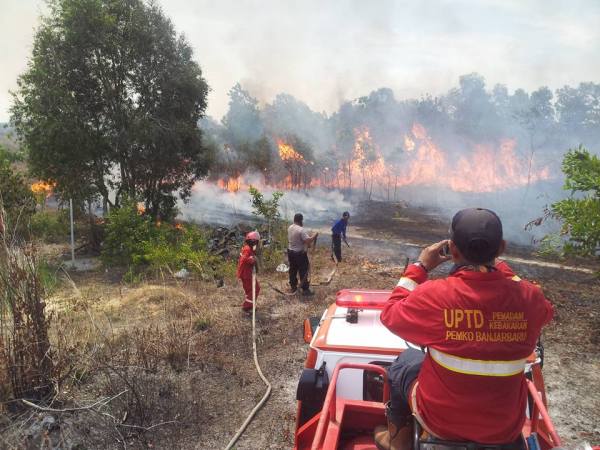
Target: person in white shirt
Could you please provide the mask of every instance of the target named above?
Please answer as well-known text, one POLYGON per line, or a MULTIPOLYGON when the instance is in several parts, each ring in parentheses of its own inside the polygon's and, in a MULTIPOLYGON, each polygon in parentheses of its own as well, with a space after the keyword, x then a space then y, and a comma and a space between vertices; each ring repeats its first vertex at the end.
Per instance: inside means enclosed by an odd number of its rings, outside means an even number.
POLYGON ((303 226, 303 216, 300 212, 294 215, 294 223, 288 229, 288 246, 289 276, 289 281, 291 292, 296 293, 298 285, 298 273, 300 277, 300 285, 303 295, 309 296, 314 294, 309 288, 310 284, 308 277, 309 265, 309 261, 307 253, 307 247, 316 240, 318 233, 310 234, 303 226))

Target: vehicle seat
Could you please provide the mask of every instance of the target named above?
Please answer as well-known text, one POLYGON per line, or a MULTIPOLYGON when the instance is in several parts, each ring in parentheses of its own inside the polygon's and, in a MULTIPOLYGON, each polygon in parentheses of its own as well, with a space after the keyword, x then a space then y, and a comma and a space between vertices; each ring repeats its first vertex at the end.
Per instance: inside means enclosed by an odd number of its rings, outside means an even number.
POLYGON ((413 417, 413 427, 414 431, 413 442, 413 450, 422 450, 441 447, 471 450, 526 450, 527 448, 525 441, 522 436, 516 441, 512 443, 500 444, 482 444, 474 442, 462 441, 451 441, 437 438, 426 433, 424 437, 424 431, 421 425, 415 417, 413 417), (437 447, 431 447, 435 445, 437 447))

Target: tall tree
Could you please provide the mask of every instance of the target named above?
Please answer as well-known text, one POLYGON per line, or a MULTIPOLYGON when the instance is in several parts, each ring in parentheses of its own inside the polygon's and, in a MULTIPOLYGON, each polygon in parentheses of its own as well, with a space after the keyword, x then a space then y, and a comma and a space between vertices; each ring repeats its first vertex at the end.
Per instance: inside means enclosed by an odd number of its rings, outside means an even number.
POLYGON ((451 90, 448 95, 449 109, 455 121, 458 132, 477 140, 481 140, 499 136, 501 134, 496 125, 496 121, 497 115, 489 93, 485 89, 485 81, 483 77, 475 72, 470 74, 464 75, 459 78, 459 88, 451 90))
POLYGON ((572 143, 585 143, 591 147, 595 147, 600 137, 600 84, 589 82, 587 83, 582 83, 576 88, 566 86, 556 91, 556 108, 559 118, 562 133, 572 137, 572 143))
POLYGON ((552 102, 553 95, 549 88, 545 87, 541 87, 537 90, 532 92, 528 103, 528 107, 515 112, 515 116, 520 124, 526 132, 529 141, 527 158, 528 162, 528 186, 531 179, 531 174, 534 156, 537 150, 545 146, 553 137, 555 130, 555 111, 552 102))
POLYGON ((125 197, 142 198, 146 204, 146 211, 154 217, 172 215, 176 201, 175 192, 183 199, 189 197, 193 182, 206 173, 211 153, 205 150, 197 124, 205 110, 208 87, 185 39, 176 35, 172 24, 155 3, 138 0, 48 0, 49 10, 35 36, 32 56, 27 70, 19 79, 12 109, 12 120, 29 149, 30 164, 34 174, 43 179, 55 181, 60 195, 84 198, 100 195, 104 201, 118 207, 125 197))
POLYGON ((250 95, 248 91, 244 90, 238 82, 229 92, 229 109, 222 121, 225 128, 225 139, 235 148, 242 144, 256 141, 261 138, 263 131, 263 125, 259 114, 258 101, 250 95))

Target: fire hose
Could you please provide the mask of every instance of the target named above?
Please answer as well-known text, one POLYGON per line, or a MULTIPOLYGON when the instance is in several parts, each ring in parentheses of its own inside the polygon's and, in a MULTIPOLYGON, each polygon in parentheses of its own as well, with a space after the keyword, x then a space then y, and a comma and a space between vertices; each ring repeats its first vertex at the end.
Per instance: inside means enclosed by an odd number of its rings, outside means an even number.
POLYGON ((260 377, 267 387, 265 394, 252 410, 244 422, 230 441, 225 449, 226 450, 230 450, 234 445, 245 430, 256 414, 262 407, 270 395, 272 389, 271 385, 262 372, 261 368, 258 361, 256 343, 256 268, 254 265, 252 273, 252 300, 253 304, 252 309, 252 331, 253 355, 255 366, 260 377))

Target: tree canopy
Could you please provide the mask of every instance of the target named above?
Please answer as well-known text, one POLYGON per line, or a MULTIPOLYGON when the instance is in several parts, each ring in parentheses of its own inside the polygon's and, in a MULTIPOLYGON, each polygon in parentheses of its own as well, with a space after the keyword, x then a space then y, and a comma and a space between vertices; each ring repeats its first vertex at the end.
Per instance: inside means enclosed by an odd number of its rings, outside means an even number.
POLYGON ((138 0, 49 0, 49 12, 36 32, 31 58, 26 72, 20 76, 12 108, 12 121, 28 149, 30 166, 34 175, 56 183, 56 190, 60 195, 83 199, 101 195, 104 202, 118 207, 125 198, 138 198, 145 202, 147 212, 154 217, 173 215, 177 194, 183 199, 188 198, 194 181, 205 174, 213 156, 204 146, 197 124, 205 111, 208 88, 199 66, 193 59, 193 51, 184 38, 176 34, 172 24, 155 3, 138 0))
MULTIPOLYGON (((260 102, 238 83, 229 92, 229 109, 221 123, 205 120, 200 126, 213 137, 214 146, 219 149, 218 163, 211 170, 211 178, 240 177, 244 172, 261 173, 266 183, 280 187, 289 187, 290 183, 296 188, 319 185, 344 189, 362 189, 365 195, 389 196, 390 186, 396 186, 402 168, 409 168, 417 158, 423 164, 435 155, 415 151, 414 125, 420 125, 420 135, 440 149, 450 168, 463 161, 474 163, 490 155, 507 162, 500 165, 517 176, 508 177, 507 188, 534 182, 543 171, 544 179, 558 177, 564 149, 583 144, 593 153, 598 151, 597 143, 600 139, 600 117, 597 106, 600 101, 600 83, 582 83, 575 87, 566 86, 554 91, 544 86, 530 92, 520 88, 512 90, 501 84, 489 87, 481 74, 472 73, 461 76, 456 87, 439 96, 426 95, 420 98, 398 99, 390 88, 381 88, 359 98, 344 102, 330 115, 313 111, 308 105, 288 94, 277 94, 270 103, 260 102), (280 142, 290 145, 308 164, 298 159, 284 160, 278 151, 280 142), (305 157, 302 145, 297 149, 293 139, 300 139, 310 150, 310 157, 305 157)), ((552 190, 560 189, 559 183, 553 183, 552 190)))

